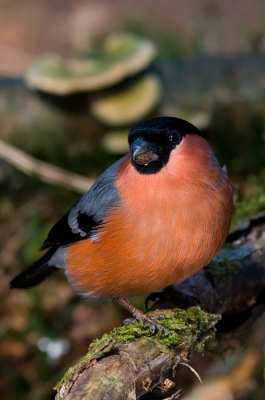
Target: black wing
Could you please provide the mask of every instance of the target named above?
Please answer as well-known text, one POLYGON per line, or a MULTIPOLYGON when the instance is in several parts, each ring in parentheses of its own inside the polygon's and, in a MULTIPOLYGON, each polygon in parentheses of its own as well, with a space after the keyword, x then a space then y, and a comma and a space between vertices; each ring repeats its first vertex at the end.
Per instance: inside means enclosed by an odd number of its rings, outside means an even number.
POLYGON ((45 249, 49 247, 67 245, 83 240, 92 236, 101 225, 104 224, 104 220, 111 206, 120 200, 119 194, 114 184, 116 177, 116 173, 121 162, 125 158, 122 158, 105 171, 96 181, 87 193, 70 209, 68 213, 63 216, 53 227, 49 233, 41 249, 45 249))

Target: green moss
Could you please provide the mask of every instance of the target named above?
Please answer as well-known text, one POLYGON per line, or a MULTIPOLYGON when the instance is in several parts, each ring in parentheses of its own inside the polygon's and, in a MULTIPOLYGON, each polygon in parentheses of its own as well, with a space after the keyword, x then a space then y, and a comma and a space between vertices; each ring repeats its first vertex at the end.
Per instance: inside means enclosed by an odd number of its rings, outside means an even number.
POLYGON ((110 353, 114 346, 123 343, 128 343, 134 340, 146 337, 152 337, 152 341, 156 341, 156 343, 165 348, 170 348, 178 346, 182 348, 188 348, 192 345, 201 350, 203 347, 206 339, 214 335, 214 327, 220 318, 215 315, 209 314, 195 307, 192 307, 186 310, 177 309, 171 310, 157 310, 152 312, 152 316, 162 314, 167 318, 159 320, 159 323, 168 329, 169 334, 159 331, 153 334, 151 329, 142 322, 138 323, 134 322, 128 325, 116 328, 109 333, 104 335, 99 339, 94 340, 90 346, 86 355, 82 358, 72 367, 68 370, 60 382, 56 385, 55 389, 58 390, 71 379, 77 370, 90 360, 102 358, 105 354, 110 353), (198 339, 200 337, 204 339, 198 339))
POLYGON ((228 256, 224 256, 222 261, 219 262, 213 261, 207 266, 214 274, 218 276, 220 282, 224 284, 229 284, 232 282, 235 270, 239 267, 238 262, 232 262, 228 256))

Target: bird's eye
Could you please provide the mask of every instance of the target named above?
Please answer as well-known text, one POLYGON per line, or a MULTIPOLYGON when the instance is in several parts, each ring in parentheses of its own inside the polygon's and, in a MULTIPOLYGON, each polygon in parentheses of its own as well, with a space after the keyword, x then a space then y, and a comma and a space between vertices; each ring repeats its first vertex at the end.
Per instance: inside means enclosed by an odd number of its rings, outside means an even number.
POLYGON ((169 138, 170 142, 174 143, 175 144, 181 143, 180 142, 182 138, 179 132, 172 132, 171 134, 170 132, 169 138))

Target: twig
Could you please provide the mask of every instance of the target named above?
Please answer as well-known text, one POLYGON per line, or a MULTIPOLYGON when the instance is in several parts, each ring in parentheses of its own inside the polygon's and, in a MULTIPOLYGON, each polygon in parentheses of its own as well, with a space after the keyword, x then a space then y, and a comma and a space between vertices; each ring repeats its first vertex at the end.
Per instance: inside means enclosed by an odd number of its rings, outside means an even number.
POLYGON ((183 365, 189 368, 195 375, 198 379, 201 384, 202 382, 202 380, 196 370, 188 364, 183 362, 181 362, 180 365, 183 365))
POLYGON ((51 184, 67 188, 82 194, 88 191, 94 182, 94 180, 86 178, 77 174, 69 172, 61 168, 39 160, 5 142, 0 139, 0 158, 4 160, 28 175, 36 177, 42 181, 51 184))
POLYGON ((257 349, 251 349, 241 357, 240 361, 230 372, 230 373, 224 376, 221 375, 206 381, 201 385, 196 385, 182 400, 216 400, 245 398, 246 394, 253 388, 253 376, 259 360, 259 354, 257 349))

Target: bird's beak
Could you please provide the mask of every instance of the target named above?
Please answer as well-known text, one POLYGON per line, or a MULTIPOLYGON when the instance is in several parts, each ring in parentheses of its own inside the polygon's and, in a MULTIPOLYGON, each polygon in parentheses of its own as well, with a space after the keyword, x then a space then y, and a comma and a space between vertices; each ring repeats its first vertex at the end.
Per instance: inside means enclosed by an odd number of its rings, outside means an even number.
POLYGON ((159 157, 155 144, 146 140, 142 138, 138 138, 132 143, 131 148, 132 158, 137 164, 146 166, 150 163, 154 161, 158 161, 159 157))

